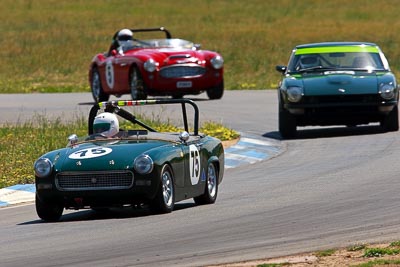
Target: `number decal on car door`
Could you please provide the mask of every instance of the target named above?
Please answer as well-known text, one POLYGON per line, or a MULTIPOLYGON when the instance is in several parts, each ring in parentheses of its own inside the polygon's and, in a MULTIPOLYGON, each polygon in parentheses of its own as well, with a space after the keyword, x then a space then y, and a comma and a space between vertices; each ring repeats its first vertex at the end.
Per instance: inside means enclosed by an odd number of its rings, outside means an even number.
POLYGON ((198 184, 200 176, 200 168, 201 170, 200 161, 200 155, 199 151, 195 145, 190 145, 189 148, 189 169, 191 181, 191 184, 194 185, 198 184))
POLYGON ((106 65, 105 71, 107 84, 110 89, 113 89, 114 85, 114 73, 113 66, 111 58, 110 60, 107 60, 106 65))

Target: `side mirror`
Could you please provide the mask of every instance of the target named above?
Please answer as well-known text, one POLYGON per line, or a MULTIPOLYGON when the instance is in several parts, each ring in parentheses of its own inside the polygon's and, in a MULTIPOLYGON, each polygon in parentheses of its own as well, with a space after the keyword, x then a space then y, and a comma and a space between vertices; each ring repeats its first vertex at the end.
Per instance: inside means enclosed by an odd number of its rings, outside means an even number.
POLYGON ((188 132, 184 131, 179 134, 179 139, 184 143, 185 143, 189 140, 190 136, 190 134, 188 132))
POLYGON ((283 74, 286 72, 287 68, 287 66, 279 65, 277 65, 276 68, 277 71, 283 74))
POLYGON ((116 49, 113 49, 111 52, 112 57, 113 56, 116 56, 118 53, 116 49))
POLYGON ((68 141, 69 141, 67 146, 71 147, 75 145, 76 145, 76 144, 78 141, 78 136, 75 134, 73 134, 68 137, 68 141))

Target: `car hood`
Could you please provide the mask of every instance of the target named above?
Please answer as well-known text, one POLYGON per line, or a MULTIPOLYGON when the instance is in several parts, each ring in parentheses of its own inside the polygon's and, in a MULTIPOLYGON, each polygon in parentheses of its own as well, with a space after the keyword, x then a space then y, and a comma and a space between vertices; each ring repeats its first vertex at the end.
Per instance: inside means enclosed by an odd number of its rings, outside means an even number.
POLYGON ((132 55, 137 56, 141 56, 154 59, 155 61, 159 62, 160 66, 170 65, 177 64, 195 64, 204 65, 207 58, 208 52, 201 50, 196 50, 198 51, 193 50, 181 49, 161 48, 159 49, 145 49, 133 52, 132 55))
POLYGON ((374 94, 378 93, 379 86, 378 85, 378 76, 374 73, 363 72, 347 71, 328 71, 330 72, 319 73, 321 74, 310 73, 306 73, 302 76, 304 92, 305 95, 327 95, 344 94, 342 93, 351 94, 374 94))
POLYGON ((56 172, 69 171, 90 171, 113 170, 123 170, 133 168, 133 163, 136 157, 159 147, 165 146, 172 143, 166 141, 152 140, 141 141, 121 140, 112 140, 108 141, 97 141, 80 144, 72 148, 65 148, 57 151, 53 160, 50 158, 53 162, 56 172))

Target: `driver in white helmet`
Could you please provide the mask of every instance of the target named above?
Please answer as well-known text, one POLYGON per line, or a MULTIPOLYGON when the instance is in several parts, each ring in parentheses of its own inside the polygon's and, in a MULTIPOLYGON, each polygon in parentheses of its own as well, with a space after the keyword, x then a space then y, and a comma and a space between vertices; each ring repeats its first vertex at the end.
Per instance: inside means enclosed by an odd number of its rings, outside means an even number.
POLYGON ((112 50, 118 50, 118 53, 123 54, 126 49, 133 46, 133 32, 129 29, 123 29, 119 31, 117 35, 113 41, 109 51, 109 55, 110 55, 112 50))
POLYGON ((108 138, 112 138, 116 136, 119 132, 119 122, 116 115, 112 113, 106 112, 105 112, 96 116, 94 120, 93 127, 93 132, 94 134, 98 134, 104 137, 108 138))
POLYGON ((131 46, 133 42, 133 33, 131 30, 127 29, 123 29, 119 31, 117 36, 117 40, 120 47, 129 46, 131 46))

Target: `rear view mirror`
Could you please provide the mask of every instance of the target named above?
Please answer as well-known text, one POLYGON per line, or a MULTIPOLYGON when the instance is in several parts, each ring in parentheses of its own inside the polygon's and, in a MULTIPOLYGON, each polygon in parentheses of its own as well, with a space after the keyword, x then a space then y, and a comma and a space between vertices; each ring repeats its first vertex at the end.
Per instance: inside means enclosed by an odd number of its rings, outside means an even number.
POLYGON ((338 57, 345 57, 345 53, 331 53, 330 52, 329 57, 337 58, 338 57))

